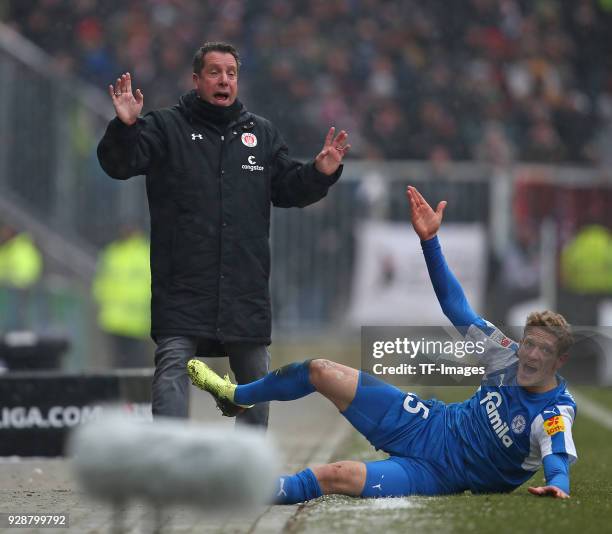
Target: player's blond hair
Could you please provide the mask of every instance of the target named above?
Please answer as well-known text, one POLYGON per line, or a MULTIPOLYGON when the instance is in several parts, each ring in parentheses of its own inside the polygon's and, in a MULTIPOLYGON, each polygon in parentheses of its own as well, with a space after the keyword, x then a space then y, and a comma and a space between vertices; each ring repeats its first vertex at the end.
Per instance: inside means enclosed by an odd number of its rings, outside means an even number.
POLYGON ((575 341, 571 331, 571 327, 565 318, 560 314, 547 310, 534 312, 528 315, 524 331, 525 335, 530 328, 536 327, 540 327, 553 334, 557 339, 557 349, 559 355, 566 353, 575 341))

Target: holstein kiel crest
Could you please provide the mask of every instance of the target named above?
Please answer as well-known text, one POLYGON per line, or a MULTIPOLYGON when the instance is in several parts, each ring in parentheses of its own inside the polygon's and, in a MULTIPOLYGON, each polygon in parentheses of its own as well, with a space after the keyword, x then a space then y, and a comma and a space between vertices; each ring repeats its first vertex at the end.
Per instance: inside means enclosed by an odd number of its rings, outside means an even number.
POLYGON ((244 132, 241 136, 242 143, 248 147, 255 147, 257 144, 257 138, 254 134, 249 132, 244 132))
POLYGON ((520 414, 518 415, 517 415, 512 419, 511 426, 512 431, 516 434, 520 434, 525 430, 526 424, 526 420, 524 416, 520 414))

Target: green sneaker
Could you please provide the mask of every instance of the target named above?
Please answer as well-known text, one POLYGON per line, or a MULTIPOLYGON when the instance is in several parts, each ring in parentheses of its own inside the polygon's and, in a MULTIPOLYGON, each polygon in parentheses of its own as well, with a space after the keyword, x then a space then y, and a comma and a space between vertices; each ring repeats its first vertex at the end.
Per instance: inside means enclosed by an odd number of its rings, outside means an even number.
POLYGON ((234 393, 237 386, 231 382, 228 375, 222 378, 204 363, 196 359, 190 359, 187 364, 187 372, 193 384, 197 387, 210 393, 214 398, 218 407, 224 416, 233 417, 252 407, 234 403, 234 393))

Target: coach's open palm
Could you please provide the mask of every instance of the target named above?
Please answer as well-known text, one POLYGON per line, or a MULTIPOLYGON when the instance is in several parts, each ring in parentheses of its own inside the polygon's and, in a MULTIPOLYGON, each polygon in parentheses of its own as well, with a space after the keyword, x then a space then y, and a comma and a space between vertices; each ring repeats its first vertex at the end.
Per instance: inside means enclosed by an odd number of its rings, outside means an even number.
POLYGON ((342 162, 344 157, 350 149, 351 145, 346 143, 349 134, 344 130, 334 137, 335 131, 335 127, 331 127, 326 136, 323 147, 319 154, 315 157, 315 166, 318 171, 327 175, 331 175, 335 173, 342 162))
POLYGON ((116 80, 115 88, 109 84, 109 92, 118 118, 127 125, 131 125, 135 123, 142 110, 144 98, 143 94, 138 88, 134 94, 132 92, 131 77, 130 73, 126 73, 116 80))
POLYGON ((411 221, 415 231, 421 240, 425 241, 435 236, 441 224, 444 210, 447 204, 447 201, 441 201, 437 206, 435 212, 414 186, 408 186, 406 193, 411 209, 411 221))

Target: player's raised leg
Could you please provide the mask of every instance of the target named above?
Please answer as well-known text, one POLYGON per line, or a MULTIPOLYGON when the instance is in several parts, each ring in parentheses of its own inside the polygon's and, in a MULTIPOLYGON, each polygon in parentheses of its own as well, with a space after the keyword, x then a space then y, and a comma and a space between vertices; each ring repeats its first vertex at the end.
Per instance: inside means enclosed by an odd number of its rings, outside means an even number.
POLYGON ((350 367, 324 359, 315 359, 310 361, 309 370, 309 378, 311 383, 316 390, 328 399, 343 413, 347 409, 355 397, 359 380, 359 371, 350 367))
POLYGON ((255 404, 272 400, 285 401, 298 399, 317 390, 329 399, 342 411, 348 407, 355 395, 360 372, 349 367, 322 359, 309 360, 284 366, 270 373, 263 378, 249 384, 239 385, 232 384, 227 377, 221 378, 204 363, 196 359, 188 361, 188 373, 194 385, 209 392, 214 396, 225 415, 235 415, 228 405, 228 402, 240 408, 245 409, 255 404))
POLYGON ((303 362, 286 365, 249 384, 239 385, 232 384, 227 376, 223 379, 202 362, 196 359, 188 361, 188 373, 194 385, 211 393, 215 398, 224 415, 231 416, 258 403, 274 400, 281 401, 296 400, 317 390, 332 402, 358 431, 379 448, 384 448, 384 442, 376 439, 376 431, 383 418, 393 404, 401 404, 406 395, 399 389, 386 383, 375 377, 343 365, 323 359, 307 360, 303 362))
POLYGON ((355 395, 359 374, 358 370, 324 359, 313 359, 298 363, 293 363, 282 367, 270 373, 261 379, 252 383, 237 386, 234 393, 234 402, 241 404, 254 404, 270 400, 288 401, 297 399, 317 391, 334 403, 339 410, 343 411, 349 406, 355 395))

